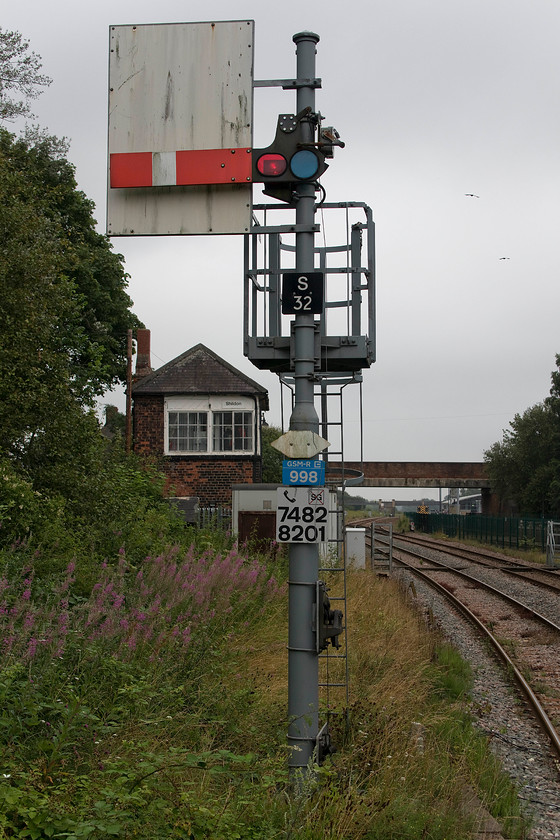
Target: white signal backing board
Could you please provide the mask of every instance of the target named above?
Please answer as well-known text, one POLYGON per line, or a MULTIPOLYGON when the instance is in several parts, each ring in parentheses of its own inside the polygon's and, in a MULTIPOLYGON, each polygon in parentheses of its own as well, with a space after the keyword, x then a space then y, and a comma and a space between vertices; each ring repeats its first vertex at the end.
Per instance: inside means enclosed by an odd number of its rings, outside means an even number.
POLYGON ((251 160, 253 112, 253 62, 254 20, 215 22, 110 26, 109 90, 109 156, 107 228, 108 235, 222 234, 248 232, 252 209, 251 160))

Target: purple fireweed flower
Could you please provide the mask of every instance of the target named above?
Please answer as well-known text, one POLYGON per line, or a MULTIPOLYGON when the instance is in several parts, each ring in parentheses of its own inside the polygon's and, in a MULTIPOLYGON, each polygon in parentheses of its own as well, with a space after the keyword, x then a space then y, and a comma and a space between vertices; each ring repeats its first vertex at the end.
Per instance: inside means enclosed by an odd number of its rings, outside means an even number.
POLYGON ((30 630, 33 628, 35 621, 35 616, 33 612, 28 612, 25 617, 23 624, 24 630, 30 630))
POLYGON ((259 570, 260 569, 254 568, 250 570, 248 578, 249 578, 249 582, 253 584, 257 581, 259 574, 259 570))
POLYGON ((86 604, 69 611, 68 596, 75 564, 69 564, 57 591, 58 603, 52 601, 41 608, 31 607, 33 570, 25 570, 25 579, 17 587, 17 599, 12 600, 13 585, 4 577, 0 579, 0 622, 3 632, 0 638, 0 650, 8 654, 19 653, 24 661, 31 661, 38 652, 41 632, 46 636, 44 649, 52 657, 62 655, 70 627, 83 638, 101 642, 114 657, 131 658, 137 649, 147 649, 146 653, 154 658, 171 654, 178 641, 185 648, 190 645, 196 632, 206 624, 224 622, 236 609, 254 601, 258 606, 278 592, 278 584, 258 561, 250 561, 237 547, 222 553, 208 547, 199 556, 193 543, 180 558, 178 545, 154 558, 147 557, 140 571, 130 570, 122 552, 117 568, 105 564, 86 604))

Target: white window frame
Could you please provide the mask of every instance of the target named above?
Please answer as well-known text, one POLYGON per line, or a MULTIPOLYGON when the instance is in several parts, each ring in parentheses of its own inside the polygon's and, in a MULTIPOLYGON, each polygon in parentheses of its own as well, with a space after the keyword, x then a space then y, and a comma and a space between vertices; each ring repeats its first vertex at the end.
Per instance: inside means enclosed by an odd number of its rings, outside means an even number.
POLYGON ((203 411, 182 411, 174 410, 167 413, 168 432, 167 437, 169 452, 208 452, 208 413, 203 411), (172 446, 172 439, 177 438, 177 445, 172 446), (186 447, 181 447, 181 442, 186 442, 186 447))
MULTIPOLYGON (((255 426, 256 420, 256 400, 243 396, 215 396, 207 397, 169 396, 164 401, 164 454, 171 456, 188 456, 193 457, 206 455, 213 456, 251 456, 257 454, 259 449, 258 431, 255 426), (170 449, 170 428, 177 424, 178 418, 172 417, 174 423, 170 423, 170 415, 182 414, 206 414, 207 449, 170 449), (216 449, 216 443, 221 436, 217 434, 214 421, 225 414, 231 414, 232 449, 216 449), (250 433, 250 445, 246 448, 234 448, 234 444, 250 433), (244 427, 246 433, 235 436, 235 425, 244 427), (235 414, 242 414, 241 423, 235 424, 235 414)), ((182 439, 188 442, 189 437, 188 432, 182 439)))
POLYGON ((254 412, 242 410, 212 411, 212 440, 214 452, 240 452, 253 454, 254 448, 254 412), (230 446, 227 445, 229 439, 230 446), (241 442, 241 446, 237 445, 241 442))

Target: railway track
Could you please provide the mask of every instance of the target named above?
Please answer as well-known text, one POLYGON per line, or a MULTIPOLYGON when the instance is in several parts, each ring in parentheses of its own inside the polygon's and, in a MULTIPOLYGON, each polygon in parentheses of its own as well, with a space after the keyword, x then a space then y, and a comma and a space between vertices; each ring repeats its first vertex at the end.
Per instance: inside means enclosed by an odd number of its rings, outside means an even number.
MULTIPOLYGON (((430 626, 438 628, 472 668, 473 684, 468 706, 475 724, 487 738, 491 748, 518 789, 518 796, 532 822, 526 840, 552 840, 560 837, 560 754, 559 750, 560 704, 560 633, 532 613, 538 613, 553 625, 560 627, 560 599, 556 588, 559 575, 531 563, 462 544, 436 540, 422 533, 394 535, 391 572, 384 560, 389 554, 381 544, 383 523, 375 519, 376 566, 380 573, 395 576, 430 626), (511 597, 509 602, 482 586, 483 582, 511 597), (454 606, 454 599, 467 601, 469 606, 454 606), (490 641, 489 634, 494 637, 504 655, 490 641), (419 557, 405 556, 404 551, 416 551, 419 557), (473 615, 467 619, 466 609, 473 615)), ((499 834, 481 832, 476 839, 501 838, 499 834)), ((351 525, 370 526, 371 518, 351 525)))
MULTIPOLYGON (((410 545, 411 539, 401 540, 400 535, 393 544, 393 560, 427 582, 448 600, 489 640, 496 653, 512 674, 525 699, 546 735, 558 759, 560 759, 560 625, 529 604, 526 598, 514 597, 499 586, 482 579, 465 569, 465 553, 471 554, 471 550, 454 549, 447 553, 451 559, 446 561, 426 557, 425 546, 415 540, 416 548, 406 547, 401 543, 410 545), (461 568, 449 564, 458 561, 462 563, 461 568), (403 555, 408 556, 411 562, 405 562, 403 555)), ((483 566, 495 573, 506 574, 512 570, 498 564, 487 565, 484 557, 483 566)), ((531 585, 537 581, 524 577, 523 581, 531 585)), ((468 563, 476 565, 470 555, 468 563)), ((542 586, 544 581, 538 581, 537 585, 542 586)))
POLYGON ((533 563, 520 559, 513 559, 487 550, 453 543, 428 537, 420 534, 414 536, 408 535, 398 535, 399 542, 425 546, 449 556, 467 560, 485 568, 498 570, 527 581, 550 591, 560 594, 560 569, 555 569, 540 567, 533 563))
MULTIPOLYGON (((560 601, 557 597, 560 586, 559 571, 538 568, 533 564, 494 554, 484 550, 431 539, 423 535, 398 535, 393 539, 393 563, 427 583, 429 587, 437 591, 487 639, 521 692, 526 703, 545 734, 557 762, 557 774, 560 779, 560 645, 560 601), (538 588, 547 589, 547 594, 538 594, 538 588)), ((376 542, 383 541, 383 531, 376 526, 376 542)))
POLYGON ((502 662, 509 668, 560 760, 560 671, 558 665, 560 658, 560 627, 512 597, 458 570, 451 570, 443 564, 437 569, 433 567, 424 571, 400 558, 395 558, 396 562, 423 578, 441 593, 487 637, 502 662), (460 575, 463 579, 470 582, 456 588, 448 579, 454 575, 460 575), (443 579, 434 580, 434 572, 443 579))

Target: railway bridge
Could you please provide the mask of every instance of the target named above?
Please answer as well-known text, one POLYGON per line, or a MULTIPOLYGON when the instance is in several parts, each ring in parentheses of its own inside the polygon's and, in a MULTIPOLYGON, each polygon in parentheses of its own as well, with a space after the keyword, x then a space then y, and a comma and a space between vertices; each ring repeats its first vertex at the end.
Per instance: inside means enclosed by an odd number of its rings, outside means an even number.
MULTIPOLYGON (((490 481, 486 472, 486 465, 482 462, 427 462, 413 461, 390 462, 369 461, 365 462, 344 462, 344 476, 363 474, 364 478, 359 486, 364 487, 446 488, 472 488, 474 492, 480 490, 482 495, 482 513, 487 514, 498 513, 498 501, 491 491, 490 481)), ((328 470, 342 471, 342 465, 328 461, 328 470)))

